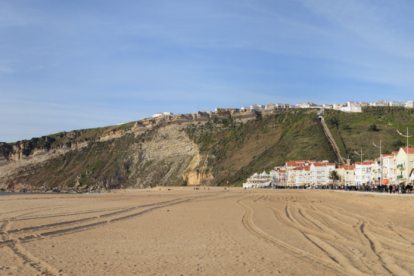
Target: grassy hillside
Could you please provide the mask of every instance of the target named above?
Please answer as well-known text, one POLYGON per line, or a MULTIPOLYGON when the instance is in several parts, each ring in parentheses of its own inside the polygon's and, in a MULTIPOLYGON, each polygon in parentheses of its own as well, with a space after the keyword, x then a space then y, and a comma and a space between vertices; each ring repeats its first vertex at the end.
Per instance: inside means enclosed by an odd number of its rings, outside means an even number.
MULTIPOLYGON (((214 178, 206 184, 239 184, 255 172, 268 171, 276 165, 282 165, 289 160, 307 159, 337 161, 320 126, 315 109, 297 109, 254 119, 246 123, 236 122, 231 119, 213 120, 204 124, 196 122, 192 124, 176 128, 175 133, 184 132, 199 148, 199 167, 194 169, 211 176, 214 178)), ((137 151, 148 143, 158 143, 156 139, 165 139, 169 133, 159 134, 160 129, 156 127, 139 135, 129 133, 120 138, 103 142, 98 142, 97 137, 115 130, 130 129, 133 123, 123 125, 61 133, 23 141, 25 155, 30 155, 35 148, 47 148, 51 150, 65 144, 86 141, 90 142, 84 149, 72 150, 45 163, 30 167, 22 167, 18 174, 12 177, 14 183, 28 183, 35 186, 46 185, 52 187, 62 185, 73 186, 78 181, 83 185, 103 185, 115 187, 127 186, 144 187, 161 183, 165 185, 180 185, 184 183, 183 173, 194 156, 185 156, 142 160, 137 158, 137 151)), ((389 153, 405 145, 405 139, 397 134, 397 129, 403 132, 409 127, 410 134, 414 134, 414 110, 402 108, 376 107, 378 108, 365 108, 363 113, 345 113, 332 110, 325 111, 325 120, 343 156, 350 155, 354 162, 361 159, 353 152, 363 150, 365 160, 379 157, 379 150, 371 144, 381 142, 384 147, 383 153, 389 153)), ((13 144, 1 143, 0 152, 5 155, 12 151, 13 144)), ((414 136, 409 143, 414 146, 414 136)))
POLYGON ((245 124, 237 123, 230 119, 208 123, 204 125, 191 125, 184 129, 191 139, 200 146, 201 153, 208 157, 209 169, 214 177, 213 183, 239 183, 255 172, 268 171, 276 165, 283 165, 287 160, 298 159, 324 159, 333 162, 336 158, 319 124, 316 114, 316 110, 309 110, 300 109, 287 112, 283 114, 267 116, 263 118, 259 116, 253 121, 245 124))
MULTIPOLYGON (((340 149, 343 156, 345 157, 349 154, 353 161, 359 161, 360 157, 353 152, 363 150, 363 158, 370 159, 379 157, 379 149, 375 148, 372 143, 379 145, 380 139, 384 148, 382 153, 390 153, 394 150, 399 150, 400 147, 406 145, 406 139, 400 136, 396 130, 405 133, 408 126, 411 135, 413 135, 414 127, 414 110, 398 107, 370 107, 364 109, 364 113, 347 113, 331 110, 325 111, 325 121, 330 129, 340 149), (377 128, 375 131, 369 128, 375 124, 377 128)), ((410 138, 409 143, 414 146, 414 138, 410 138)))

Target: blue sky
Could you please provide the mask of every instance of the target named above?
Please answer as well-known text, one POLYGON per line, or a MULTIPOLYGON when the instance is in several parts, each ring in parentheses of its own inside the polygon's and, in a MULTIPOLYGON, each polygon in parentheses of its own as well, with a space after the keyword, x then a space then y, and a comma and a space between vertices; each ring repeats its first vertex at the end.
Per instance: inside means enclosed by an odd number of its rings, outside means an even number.
POLYGON ((414 1, 358 0, 262 0, 157 1, 107 1, 101 0, 41 1, 0 1, 0 141, 10 142, 55 133, 59 131, 104 126, 131 121, 150 116, 155 112, 192 113, 198 110, 212 110, 216 107, 239 107, 253 104, 314 102, 320 104, 352 100, 357 101, 392 100, 401 101, 414 100, 414 32, 414 1))

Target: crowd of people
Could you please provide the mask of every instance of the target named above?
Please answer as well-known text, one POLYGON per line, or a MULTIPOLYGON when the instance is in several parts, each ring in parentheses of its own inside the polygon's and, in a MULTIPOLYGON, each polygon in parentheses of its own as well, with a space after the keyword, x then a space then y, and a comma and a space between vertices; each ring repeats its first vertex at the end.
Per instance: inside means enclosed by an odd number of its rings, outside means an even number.
POLYGON ((323 187, 326 189, 340 190, 349 191, 370 192, 385 193, 396 194, 394 193, 405 194, 411 194, 413 189, 413 186, 409 184, 410 185, 368 185, 364 184, 356 186, 352 185, 330 185, 323 187))
MULTIPOLYGON (((410 185, 400 185, 396 184, 386 185, 370 185, 366 184, 360 185, 334 185, 327 185, 319 186, 315 187, 310 185, 298 186, 275 186, 272 188, 281 189, 321 189, 338 190, 349 191, 368 192, 385 193, 396 194, 394 193, 403 194, 411 194, 413 190, 413 185, 409 184, 410 185)), ((272 187, 267 187, 270 188, 272 187)))

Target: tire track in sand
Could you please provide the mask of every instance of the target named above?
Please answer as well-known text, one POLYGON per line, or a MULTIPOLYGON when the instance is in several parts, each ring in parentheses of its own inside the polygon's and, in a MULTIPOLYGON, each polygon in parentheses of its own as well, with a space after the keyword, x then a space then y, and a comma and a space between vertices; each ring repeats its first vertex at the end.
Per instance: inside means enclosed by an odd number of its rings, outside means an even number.
POLYGON ((330 258, 325 255, 319 256, 310 253, 288 244, 266 233, 254 224, 253 220, 254 210, 249 206, 240 200, 236 202, 243 207, 246 211, 242 219, 242 222, 244 226, 248 231, 261 239, 274 244, 286 252, 296 257, 306 261, 312 264, 318 264, 323 266, 331 270, 337 274, 335 275, 345 275, 348 273, 345 269, 335 262, 330 258))
MULTIPOLYGON (((410 275, 410 273, 399 266, 395 261, 389 254, 394 254, 394 251, 385 250, 382 246, 380 240, 369 230, 367 226, 371 225, 372 221, 360 215, 352 213, 353 214, 349 214, 349 212, 341 208, 339 208, 341 212, 331 209, 332 212, 338 215, 340 215, 348 219, 357 219, 361 222, 356 230, 360 233, 369 244, 372 253, 374 253, 377 257, 383 269, 384 269, 389 273, 393 275, 410 275)), ((332 218, 329 214, 323 214, 332 218)), ((397 251, 395 255, 400 255, 397 251)))
MULTIPOLYGON (((350 262, 349 257, 345 255, 345 253, 331 245, 323 241, 324 240, 336 241, 335 244, 340 246, 340 242, 355 246, 358 244, 341 236, 336 232, 332 230, 332 231, 315 219, 311 217, 307 217, 307 214, 304 209, 298 209, 303 211, 303 215, 318 227, 322 232, 307 227, 299 223, 294 217, 290 209, 290 204, 287 202, 283 212, 274 207, 261 202, 259 198, 258 200, 253 201, 273 211, 277 219, 289 227, 299 231, 304 237, 327 256, 340 265, 349 273, 353 275, 367 275, 364 273, 372 273, 372 271, 356 258, 353 258, 353 262, 350 262), (284 212, 291 219, 289 220, 283 217, 284 212), (369 270, 369 272, 361 271, 363 270, 369 270)), ((346 250, 349 256, 356 257, 353 253, 348 250, 346 250)))
POLYGON ((368 229, 365 225, 365 223, 362 223, 360 227, 361 231, 366 238, 370 243, 372 250, 379 258, 381 262, 383 267, 391 274, 396 275, 410 275, 410 273, 406 271, 396 264, 393 258, 391 258, 383 248, 379 241, 378 240, 368 229))
MULTIPOLYGON (((53 231, 43 232, 15 239, 10 238, 2 241, 0 241, 0 247, 5 246, 16 243, 16 242, 25 243, 41 239, 48 237, 51 237, 83 231, 102 226, 112 223, 132 218, 137 216, 142 215, 157 209, 199 199, 213 196, 218 194, 212 194, 214 195, 201 196, 193 198, 183 199, 177 199, 148 205, 146 206, 151 208, 138 212, 123 216, 118 216, 124 212, 117 212, 118 217, 111 219, 77 226, 68 228, 61 229, 53 231)), ((59 223, 61 227, 63 223, 59 223)), ((44 230, 48 230, 47 228, 44 230)))

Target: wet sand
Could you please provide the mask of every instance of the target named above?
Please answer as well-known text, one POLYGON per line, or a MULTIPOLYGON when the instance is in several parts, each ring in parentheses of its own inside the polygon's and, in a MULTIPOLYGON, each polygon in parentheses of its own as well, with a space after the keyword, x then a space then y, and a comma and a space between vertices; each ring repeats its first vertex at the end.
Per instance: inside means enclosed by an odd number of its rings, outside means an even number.
POLYGON ((414 273, 414 222, 412 212, 414 205, 414 196, 391 196, 325 191, 303 190, 293 191, 231 188, 225 192, 222 187, 199 190, 174 188, 157 190, 120 192, 97 195, 77 195, 55 194, 1 196, 0 201, 0 275, 226 275, 410 275, 414 273))

